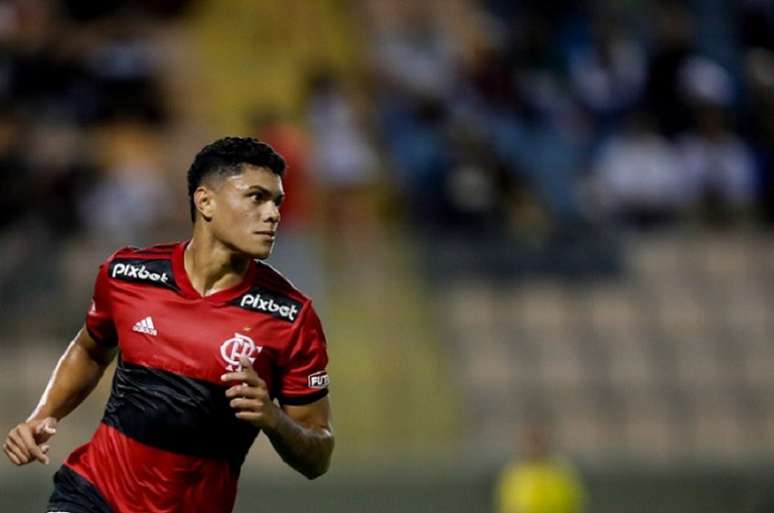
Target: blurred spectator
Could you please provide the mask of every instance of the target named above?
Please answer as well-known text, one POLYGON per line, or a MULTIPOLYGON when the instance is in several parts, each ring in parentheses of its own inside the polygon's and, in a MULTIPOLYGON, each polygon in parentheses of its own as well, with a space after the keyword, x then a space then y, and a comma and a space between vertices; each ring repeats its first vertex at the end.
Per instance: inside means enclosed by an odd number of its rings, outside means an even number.
POLYGON ((376 177, 376 157, 367 141, 350 98, 342 84, 330 73, 322 72, 312 76, 310 80, 307 104, 307 115, 313 143, 313 159, 318 179, 323 186, 330 189, 363 187, 373 182, 376 177))
POLYGON ((521 436, 522 457, 508 464, 499 477, 495 493, 496 513, 580 513, 584 512, 585 494, 583 485, 570 463, 555 455, 546 427, 536 424, 527 427, 521 436))
POLYGON ((690 200, 688 178, 681 168, 677 152, 669 141, 656 131, 652 121, 644 112, 630 115, 623 130, 615 134, 603 144, 593 162, 590 181, 592 203, 603 213, 636 226, 644 226, 676 220, 679 214, 687 208, 690 200))
POLYGON ((443 224, 443 184, 447 173, 453 163, 450 148, 445 137, 445 124, 448 114, 446 106, 442 103, 431 99, 420 100, 413 102, 402 101, 397 97, 382 99, 380 117, 381 137, 391 163, 395 169, 394 176, 390 177, 395 187, 407 200, 409 213, 413 214, 413 218, 423 224, 443 224))
POLYGON ((353 104, 353 100, 346 87, 326 70, 311 75, 306 106, 306 114, 312 142, 312 171, 323 193, 323 212, 325 221, 333 233, 347 234, 357 237, 367 234, 373 227, 374 213, 369 202, 369 192, 376 184, 378 179, 377 158, 365 134, 353 104))
POLYGON ((750 211, 755 203, 755 172, 753 154, 747 144, 734 132, 732 119, 733 93, 730 75, 718 65, 706 59, 692 58, 685 62, 682 72, 682 82, 685 93, 685 104, 691 109, 693 128, 679 138, 679 147, 681 154, 681 166, 690 179, 689 190, 693 201, 701 207, 709 222, 722 223, 735 218, 737 214, 750 211))
POLYGON ((596 118, 598 128, 604 132, 615 127, 615 123, 620 116, 636 105, 644 91, 646 76, 646 55, 642 44, 636 40, 630 29, 624 25, 621 20, 599 17, 594 22, 592 39, 570 54, 570 76, 574 88, 582 103, 596 118))
POLYGON ((695 55, 685 59, 678 70, 677 83, 681 102, 686 108, 701 107, 706 105, 727 108, 732 107, 734 102, 734 88, 730 74, 717 63, 705 57, 695 55))

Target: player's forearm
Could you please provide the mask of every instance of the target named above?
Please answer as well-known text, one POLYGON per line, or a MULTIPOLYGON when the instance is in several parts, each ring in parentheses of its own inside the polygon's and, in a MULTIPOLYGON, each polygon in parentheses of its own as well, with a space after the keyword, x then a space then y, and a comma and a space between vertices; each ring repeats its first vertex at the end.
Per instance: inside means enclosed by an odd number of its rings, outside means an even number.
POLYGON ((28 419, 40 419, 51 416, 57 419, 63 418, 77 407, 91 392, 95 387, 112 359, 113 351, 89 351, 89 343, 94 344, 88 336, 81 332, 70 344, 58 362, 36 408, 28 419), (89 339, 84 343, 84 337, 89 339))
POLYGON ((266 429, 266 433, 276 451, 286 463, 309 479, 313 479, 322 475, 328 470, 334 445, 334 437, 331 429, 319 427, 308 427, 294 420, 285 413, 280 410, 276 426, 266 429))

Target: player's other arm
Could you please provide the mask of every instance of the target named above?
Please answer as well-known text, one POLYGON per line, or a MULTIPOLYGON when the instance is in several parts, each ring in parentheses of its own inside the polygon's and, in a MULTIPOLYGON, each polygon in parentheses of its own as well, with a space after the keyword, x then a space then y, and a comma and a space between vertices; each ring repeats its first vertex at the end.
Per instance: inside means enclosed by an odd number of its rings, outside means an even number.
POLYGON ((313 479, 322 475, 328 470, 334 445, 334 437, 331 422, 331 412, 329 400, 325 397, 307 405, 299 406, 284 405, 280 408, 271 400, 265 382, 256 374, 247 358, 243 356, 241 362, 243 370, 223 375, 222 380, 240 382, 226 390, 226 395, 230 400, 230 405, 236 412, 236 416, 264 430, 278 454, 286 463, 309 479, 313 479))
POLYGON ((19 424, 10 431, 3 445, 4 452, 15 465, 23 465, 36 459, 42 463, 49 463, 47 455, 48 445, 44 443, 55 433, 56 423, 76 408, 93 390, 106 369, 117 353, 117 347, 107 347, 96 342, 90 335, 84 326, 69 345, 57 364, 37 406, 26 421, 19 424))
POLYGON ((278 414, 276 423, 264 429, 274 448, 285 462, 308 478, 313 479, 322 475, 328 470, 335 441, 330 420, 330 404, 328 398, 324 397, 309 405, 297 406, 283 405, 278 414))

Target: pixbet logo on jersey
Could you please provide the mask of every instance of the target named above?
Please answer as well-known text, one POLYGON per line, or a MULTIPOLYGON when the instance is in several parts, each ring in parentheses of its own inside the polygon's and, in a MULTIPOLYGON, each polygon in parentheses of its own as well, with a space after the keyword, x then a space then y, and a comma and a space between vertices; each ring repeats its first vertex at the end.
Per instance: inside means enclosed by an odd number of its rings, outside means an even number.
POLYGON ((252 339, 242 334, 235 333, 233 337, 228 339, 223 342, 220 348, 220 352, 227 365, 226 368, 229 371, 237 371, 240 367, 240 358, 245 355, 253 364, 257 354, 261 353, 263 346, 257 346, 252 339))
POLYGON ((149 271, 145 265, 135 265, 127 263, 115 263, 111 271, 112 278, 121 277, 131 279, 154 282, 167 283, 169 278, 166 272, 161 272, 161 273, 149 271))
POLYGON ((299 311, 298 307, 294 304, 280 304, 271 297, 265 297, 258 293, 253 294, 246 294, 241 298, 240 305, 242 308, 248 307, 255 310, 261 311, 292 322, 294 321, 299 311))

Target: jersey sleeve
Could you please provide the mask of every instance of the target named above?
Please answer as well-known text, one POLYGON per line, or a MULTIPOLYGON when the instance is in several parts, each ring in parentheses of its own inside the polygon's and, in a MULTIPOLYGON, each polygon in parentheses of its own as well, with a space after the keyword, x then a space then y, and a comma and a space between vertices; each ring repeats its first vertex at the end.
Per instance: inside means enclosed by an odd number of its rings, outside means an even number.
POLYGON ((320 320, 310 303, 299 320, 301 323, 293 340, 289 347, 281 373, 278 397, 280 403, 291 405, 302 405, 311 403, 324 397, 328 394, 329 379, 326 368, 328 363, 327 344, 320 320))
POLYGON ((113 317, 112 306, 110 298, 110 287, 108 275, 108 270, 111 257, 100 266, 94 288, 91 304, 86 316, 86 327, 91 337, 99 344, 109 347, 113 347, 117 345, 118 339, 113 317))

